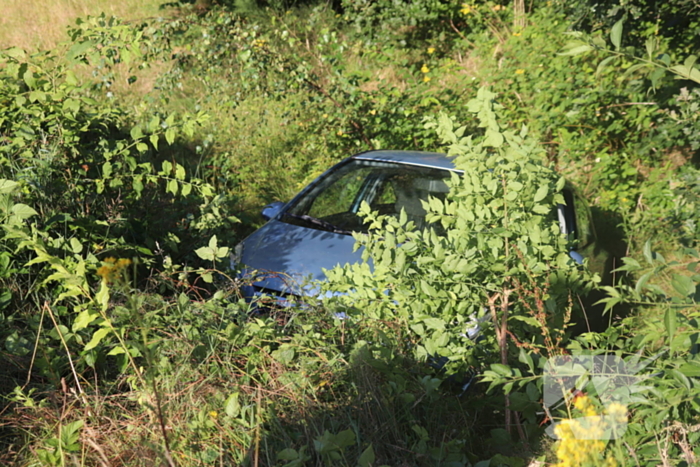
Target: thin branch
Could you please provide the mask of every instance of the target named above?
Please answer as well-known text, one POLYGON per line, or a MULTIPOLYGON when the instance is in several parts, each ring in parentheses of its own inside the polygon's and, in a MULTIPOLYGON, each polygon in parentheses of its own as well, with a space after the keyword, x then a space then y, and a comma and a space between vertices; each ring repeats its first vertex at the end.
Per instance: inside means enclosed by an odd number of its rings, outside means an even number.
POLYGON ((84 393, 80 384, 76 369, 73 363, 71 356, 70 351, 64 338, 59 326, 47 301, 44 304, 43 308, 48 311, 50 317, 54 325, 58 335, 67 354, 68 359, 71 370, 74 377, 77 388, 80 395, 84 397, 84 393))

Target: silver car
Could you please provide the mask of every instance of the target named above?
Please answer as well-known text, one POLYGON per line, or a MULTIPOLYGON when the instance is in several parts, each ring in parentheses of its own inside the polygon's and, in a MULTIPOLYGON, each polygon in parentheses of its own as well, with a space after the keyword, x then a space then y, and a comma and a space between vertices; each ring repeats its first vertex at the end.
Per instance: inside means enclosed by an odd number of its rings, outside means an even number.
MULTIPOLYGON (((285 305, 287 296, 314 295, 313 281, 325 279, 323 269, 330 269, 336 265, 360 261, 361 250, 354 251, 355 240, 350 233, 366 231, 358 212, 362 202, 367 202, 372 209, 382 214, 397 215, 403 210, 419 229, 424 226, 426 212, 421 201, 427 201, 429 196, 443 199, 449 190, 445 182, 455 170, 453 162, 445 154, 424 152, 381 150, 361 153, 345 159, 328 170, 304 189, 288 203, 276 202, 265 207, 261 214, 269 221, 235 247, 231 266, 238 270, 244 296, 250 299, 261 296, 274 297, 278 304, 285 305)), ((587 205, 568 187, 564 193, 567 204, 558 206, 557 213, 562 233, 573 234, 577 239, 577 250, 569 254, 580 263, 584 258, 578 253, 595 241, 587 205)))

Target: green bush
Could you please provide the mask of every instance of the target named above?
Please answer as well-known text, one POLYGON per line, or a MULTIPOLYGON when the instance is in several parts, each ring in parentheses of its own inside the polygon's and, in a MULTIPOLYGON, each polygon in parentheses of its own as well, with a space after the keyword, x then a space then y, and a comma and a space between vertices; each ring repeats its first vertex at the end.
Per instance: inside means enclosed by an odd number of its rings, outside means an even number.
POLYGON ((508 363, 510 353, 509 336, 532 345, 552 346, 561 341, 571 310, 572 297, 590 288, 593 278, 579 268, 568 255, 569 242, 561 234, 552 212, 557 203, 563 203, 564 179, 540 163, 541 151, 524 129, 518 134, 501 128, 496 120, 495 95, 483 88, 467 106, 485 130, 483 136, 465 136, 465 127, 455 128, 453 120, 443 115, 434 125, 463 175, 453 176, 446 200, 432 198, 425 206, 430 227, 418 231, 403 212, 398 218, 377 215, 362 207, 371 233, 357 237, 358 246, 363 248, 363 263, 343 267, 327 272, 330 280, 325 289, 347 293, 337 299, 351 320, 389 323, 398 329, 386 329, 384 338, 420 361, 447 356, 449 373, 478 363, 477 356, 495 346, 499 354, 498 361, 508 363), (488 339, 475 346, 466 332, 480 322, 488 339), (541 334, 540 329, 552 330, 541 334))

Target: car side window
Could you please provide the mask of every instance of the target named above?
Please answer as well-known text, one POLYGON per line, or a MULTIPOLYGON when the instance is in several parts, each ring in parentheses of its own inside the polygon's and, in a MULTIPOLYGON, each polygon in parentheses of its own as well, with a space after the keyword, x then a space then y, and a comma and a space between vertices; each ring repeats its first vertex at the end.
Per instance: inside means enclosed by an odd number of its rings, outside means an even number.
POLYGON ((347 173, 325 189, 315 198, 307 214, 320 219, 330 216, 351 211, 352 206, 370 170, 371 169, 361 169, 347 173))
POLYGON ((594 241, 594 233, 592 224, 590 211, 586 202, 576 190, 568 186, 563 192, 566 204, 564 210, 566 229, 566 233, 573 234, 576 241, 576 249, 582 249, 594 241))
POLYGON ((592 219, 589 207, 587 203, 578 191, 573 190, 573 200, 576 218, 576 224, 578 228, 577 237, 579 241, 579 248, 584 248, 595 240, 595 235, 592 222, 592 219))

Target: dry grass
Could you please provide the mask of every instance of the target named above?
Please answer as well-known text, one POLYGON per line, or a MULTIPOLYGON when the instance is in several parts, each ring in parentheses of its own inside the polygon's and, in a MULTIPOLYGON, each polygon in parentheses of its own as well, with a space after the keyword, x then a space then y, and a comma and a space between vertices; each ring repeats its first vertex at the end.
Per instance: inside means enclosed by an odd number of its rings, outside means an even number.
POLYGON ((165 0, 122 0, 117 2, 106 0, 3 0, 3 10, 0 16, 0 49, 16 46, 24 48, 28 50, 49 49, 67 38, 66 27, 75 23, 77 18, 89 15, 98 15, 103 12, 109 15, 117 16, 126 20, 162 15, 167 12, 159 8, 165 0))

